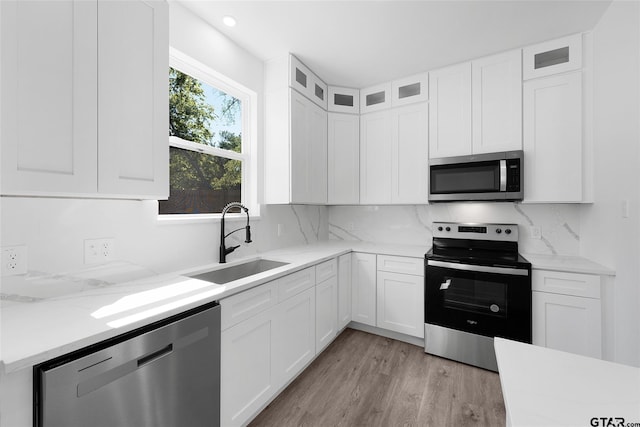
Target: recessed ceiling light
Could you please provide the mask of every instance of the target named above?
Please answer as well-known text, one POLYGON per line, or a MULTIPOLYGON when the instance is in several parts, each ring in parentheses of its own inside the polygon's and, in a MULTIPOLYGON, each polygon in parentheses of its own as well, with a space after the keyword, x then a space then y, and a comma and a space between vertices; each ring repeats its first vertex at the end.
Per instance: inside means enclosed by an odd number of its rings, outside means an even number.
POLYGON ((234 17, 230 16, 224 16, 223 21, 223 22, 226 26, 233 27, 236 25, 236 21, 234 17))

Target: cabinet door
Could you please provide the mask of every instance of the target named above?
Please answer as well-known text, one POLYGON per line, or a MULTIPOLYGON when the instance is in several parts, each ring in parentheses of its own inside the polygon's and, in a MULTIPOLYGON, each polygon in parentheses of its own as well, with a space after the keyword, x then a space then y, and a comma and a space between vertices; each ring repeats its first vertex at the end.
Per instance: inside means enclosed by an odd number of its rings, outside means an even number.
POLYGON ((352 300, 351 296, 352 292, 351 288, 352 262, 352 254, 346 254, 339 257, 338 262, 339 263, 338 270, 338 330, 345 328, 351 320, 352 300))
POLYGON ((361 323, 376 326, 376 254, 354 253, 352 255, 352 320, 361 323))
POLYGON ((360 152, 360 204, 383 204, 391 202, 391 160, 392 146, 391 142, 392 136, 392 119, 391 110, 361 115, 360 120, 361 137, 360 152))
POLYGON ((98 109, 99 119, 98 136, 99 180, 98 189, 100 193, 167 199, 169 193, 168 98, 168 49, 169 41, 168 4, 163 1, 98 1, 98 63, 100 68, 98 75, 98 109))
POLYGON ((316 314, 315 289, 311 288, 283 302, 276 307, 278 313, 275 346, 275 358, 276 368, 279 384, 283 385, 298 374, 314 357, 316 353, 315 327, 316 323, 316 314))
POLYGON ((404 78, 392 82, 391 101, 393 107, 395 107, 418 102, 424 102, 428 101, 428 73, 423 73, 417 75, 404 78))
POLYGON ((22 195, 62 193, 66 195, 93 193, 97 192, 97 98, 96 3, 83 1, 2 1, 1 6, 1 89, 2 103, 1 122, 2 194, 22 195))
POLYGON ((315 348, 318 355, 327 345, 333 341, 337 334, 338 302, 337 289, 337 275, 316 285, 316 343, 315 348))
POLYGON ((533 344, 592 357, 601 358, 602 354, 601 315, 601 305, 599 299, 579 297, 533 291, 532 296, 533 344))
POLYGON ((521 50, 516 50, 472 61, 473 119, 473 154, 522 149, 522 69, 521 50))
POLYGON ((360 90, 360 112, 363 114, 387 109, 391 107, 391 83, 385 83, 360 90))
POLYGON ((578 70, 582 68, 582 34, 574 35, 550 41, 527 47, 523 49, 523 61, 524 65, 523 76, 524 80, 535 78, 542 77, 574 70, 578 70))
POLYGON ((310 176, 309 171, 311 167, 309 163, 310 157, 310 143, 307 139, 312 105, 311 101, 306 98, 295 90, 290 90, 290 140, 291 160, 290 170, 291 202, 305 203, 309 201, 311 189, 310 176))
POLYGON ((582 80, 580 72, 560 75, 527 81, 524 85, 524 160, 525 186, 524 201, 529 202, 578 202, 582 199, 582 80))
POLYGON ((461 64, 430 72, 429 77, 429 93, 430 97, 429 120, 429 143, 430 157, 433 158, 472 154, 471 117, 471 62, 461 64))
POLYGON ((377 276, 377 326, 382 328, 391 330, 424 339, 424 278, 420 276, 378 271, 377 276))
POLYGON ((358 115, 335 113, 328 113, 328 204, 357 204, 359 200, 359 132, 360 120, 358 115))
POLYGON ((359 90, 357 89, 329 86, 328 91, 329 95, 328 100, 328 111, 332 112, 343 113, 359 114, 360 110, 359 105, 359 90))
POLYGON ((327 153, 326 141, 327 129, 327 113, 301 94, 294 90, 290 90, 290 104, 291 112, 290 123, 291 175, 290 179, 291 191, 291 203, 326 203, 326 179, 327 167, 326 163, 327 153))
POLYGON ((310 124, 308 131, 308 139, 310 146, 308 153, 310 157, 308 161, 310 168, 307 172, 310 176, 310 193, 308 201, 315 204, 327 204, 327 112, 318 106, 314 104, 311 109, 310 124))
POLYGON ((428 106, 425 102, 398 108, 392 109, 392 154, 391 159, 392 185, 391 202, 398 204, 426 204, 428 199, 428 106))
POLYGON ((220 425, 227 426, 236 426, 245 425, 250 417, 263 405, 267 402, 280 386, 274 363, 274 339, 276 327, 276 319, 274 307, 230 328, 222 332, 221 337, 221 416, 220 425))

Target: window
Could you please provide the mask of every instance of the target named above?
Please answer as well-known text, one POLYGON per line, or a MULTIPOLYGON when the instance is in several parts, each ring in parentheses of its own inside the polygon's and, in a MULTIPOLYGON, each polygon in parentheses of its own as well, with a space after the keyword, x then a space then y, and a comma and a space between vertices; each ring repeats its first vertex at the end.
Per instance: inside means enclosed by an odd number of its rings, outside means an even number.
POLYGON ((255 151, 255 104, 255 94, 224 76, 172 49, 169 74, 169 104, 170 126, 169 130, 170 152, 170 193, 168 201, 159 201, 159 215, 174 214, 186 215, 219 214, 228 202, 239 201, 249 207, 252 215, 258 215, 255 197, 255 163, 252 156, 255 151))

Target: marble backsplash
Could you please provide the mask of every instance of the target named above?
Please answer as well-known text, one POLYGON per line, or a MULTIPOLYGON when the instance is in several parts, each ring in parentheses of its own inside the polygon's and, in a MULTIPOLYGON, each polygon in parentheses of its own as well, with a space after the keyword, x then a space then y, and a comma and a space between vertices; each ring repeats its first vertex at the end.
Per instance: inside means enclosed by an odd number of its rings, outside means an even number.
POLYGON ((579 255, 580 232, 579 227, 580 209, 579 205, 561 204, 478 203, 441 203, 428 205, 384 206, 334 206, 328 208, 328 223, 329 239, 398 244, 409 244, 430 246, 432 239, 432 222, 437 221, 495 223, 513 223, 519 225, 519 252, 525 253, 572 255, 579 255), (539 227, 541 234, 540 238, 532 238, 531 227, 539 227))

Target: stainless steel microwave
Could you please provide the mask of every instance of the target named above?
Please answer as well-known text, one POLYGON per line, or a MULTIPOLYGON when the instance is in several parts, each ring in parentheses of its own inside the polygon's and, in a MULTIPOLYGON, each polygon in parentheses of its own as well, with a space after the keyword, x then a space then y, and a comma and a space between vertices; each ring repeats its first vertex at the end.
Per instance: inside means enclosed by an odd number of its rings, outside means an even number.
POLYGON ((429 202, 458 201, 521 201, 523 197, 523 150, 511 151, 433 159, 430 160, 429 202))

